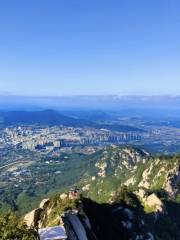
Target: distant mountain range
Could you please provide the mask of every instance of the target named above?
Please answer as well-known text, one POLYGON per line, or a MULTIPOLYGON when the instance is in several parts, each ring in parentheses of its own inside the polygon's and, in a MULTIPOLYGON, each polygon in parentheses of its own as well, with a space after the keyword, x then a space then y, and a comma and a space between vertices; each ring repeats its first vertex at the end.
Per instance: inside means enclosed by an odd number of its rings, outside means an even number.
POLYGON ((15 111, 1 112, 0 115, 3 119, 3 123, 6 125, 26 124, 38 124, 57 125, 63 125, 68 126, 73 125, 71 126, 78 125, 82 122, 80 122, 73 118, 62 115, 55 111, 51 110, 45 110, 43 111, 15 111))
POLYGON ((0 112, 0 117, 2 126, 17 125, 28 125, 35 124, 46 125, 50 126, 59 125, 77 127, 86 127, 84 126, 100 129, 102 128, 114 131, 120 131, 124 132, 131 131, 137 132, 138 131, 143 131, 141 129, 129 126, 117 124, 109 125, 111 124, 99 124, 95 122, 91 121, 89 121, 86 119, 79 119, 64 115, 59 113, 59 112, 52 110, 45 110, 41 111, 12 111, 0 112))

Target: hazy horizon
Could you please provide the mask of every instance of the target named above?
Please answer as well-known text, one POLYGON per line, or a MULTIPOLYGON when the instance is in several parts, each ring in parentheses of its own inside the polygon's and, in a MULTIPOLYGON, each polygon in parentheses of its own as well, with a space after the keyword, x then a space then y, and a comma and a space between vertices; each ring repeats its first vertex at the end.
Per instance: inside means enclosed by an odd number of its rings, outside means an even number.
POLYGON ((69 94, 63 95, 33 95, 21 94, 17 94, 9 92, 0 92, 0 97, 30 97, 34 98, 39 97, 48 97, 46 98, 51 97, 49 98, 64 97, 98 97, 132 97, 143 98, 143 97, 147 98, 156 97, 166 97, 171 98, 180 97, 180 93, 178 94, 168 94, 170 93, 162 94, 128 94, 75 94, 67 95, 69 94))
POLYGON ((157 108, 161 112, 166 115, 166 111, 169 111, 179 114, 180 106, 180 95, 176 96, 129 96, 107 95, 95 95, 57 96, 22 96, 10 95, 6 96, 0 95, 0 110, 21 110, 43 110, 47 109, 62 110, 85 110, 89 111, 94 110, 121 111, 125 110, 127 112, 131 113, 131 109, 138 110, 142 115, 144 111, 151 115, 152 110, 156 112, 157 108))

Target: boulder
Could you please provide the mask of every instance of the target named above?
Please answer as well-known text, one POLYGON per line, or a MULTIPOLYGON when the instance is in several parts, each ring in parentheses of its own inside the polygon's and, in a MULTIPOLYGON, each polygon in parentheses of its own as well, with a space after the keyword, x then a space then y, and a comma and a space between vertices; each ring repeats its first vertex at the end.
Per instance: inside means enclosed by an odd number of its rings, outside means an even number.
POLYGON ((158 198, 156 194, 155 195, 154 193, 150 195, 146 198, 146 202, 145 203, 150 207, 154 208, 155 212, 157 212, 164 213, 165 207, 162 201, 158 198))
POLYGON ((60 195, 60 199, 64 200, 65 199, 69 196, 67 195, 69 194, 63 193, 60 195))
POLYGON ((50 201, 49 197, 48 199, 43 199, 40 204, 39 207, 44 210, 50 201))
POLYGON ((38 226, 39 218, 40 220, 40 216, 42 209, 40 208, 36 208, 38 209, 35 209, 28 213, 24 216, 24 221, 27 225, 29 227, 36 227, 38 226))
POLYGON ((138 196, 144 201, 146 193, 144 189, 140 188, 136 193, 137 197, 138 196))
POLYGON ((90 184, 88 184, 83 187, 82 188, 83 191, 89 191, 90 187, 90 184))

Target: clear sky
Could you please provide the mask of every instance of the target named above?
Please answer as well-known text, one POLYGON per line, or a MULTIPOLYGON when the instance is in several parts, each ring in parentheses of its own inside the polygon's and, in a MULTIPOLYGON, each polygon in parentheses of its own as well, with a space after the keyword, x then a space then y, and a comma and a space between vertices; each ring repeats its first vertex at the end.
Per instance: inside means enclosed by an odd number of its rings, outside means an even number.
POLYGON ((141 95, 162 94, 180 94, 180 0, 174 0, 61 0, 5 0, 0 2, 0 93, 6 92, 24 95, 79 95, 116 94, 131 95, 137 94, 141 95))

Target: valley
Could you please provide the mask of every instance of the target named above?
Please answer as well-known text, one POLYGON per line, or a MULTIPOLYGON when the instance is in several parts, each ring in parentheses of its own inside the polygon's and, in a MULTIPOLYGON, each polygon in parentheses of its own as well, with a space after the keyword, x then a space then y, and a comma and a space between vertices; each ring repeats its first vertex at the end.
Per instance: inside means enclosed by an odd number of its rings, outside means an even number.
MULTIPOLYGON (((174 240, 179 240, 180 233, 179 229, 180 179, 180 154, 179 149, 180 129, 171 125, 167 120, 161 121, 144 118, 122 117, 113 114, 107 115, 102 121, 101 114, 94 119, 89 117, 88 123, 85 119, 79 119, 79 123, 71 121, 72 126, 62 125, 56 125, 57 123, 51 115, 41 124, 36 119, 28 123, 26 116, 24 123, 19 121, 25 117, 16 112, 16 123, 1 124, 0 135, 0 216, 4 216, 11 211, 15 213, 19 222, 24 218, 27 226, 37 233, 35 229, 42 229, 57 227, 65 227, 65 234, 74 236, 79 234, 91 240, 104 240, 113 237, 114 240, 118 239, 121 233, 124 239, 162 239, 169 240, 172 235, 174 240), (91 215, 91 211, 95 211, 97 215, 91 215), (121 222, 120 226, 115 222, 121 222), (110 226, 106 231, 106 225, 110 226), (173 219, 177 221, 172 223, 173 219), (171 227, 168 226, 171 221, 171 227)), ((78 119, 79 113, 69 114, 69 118, 78 119)), ((72 240, 76 238, 68 237, 72 240)))

